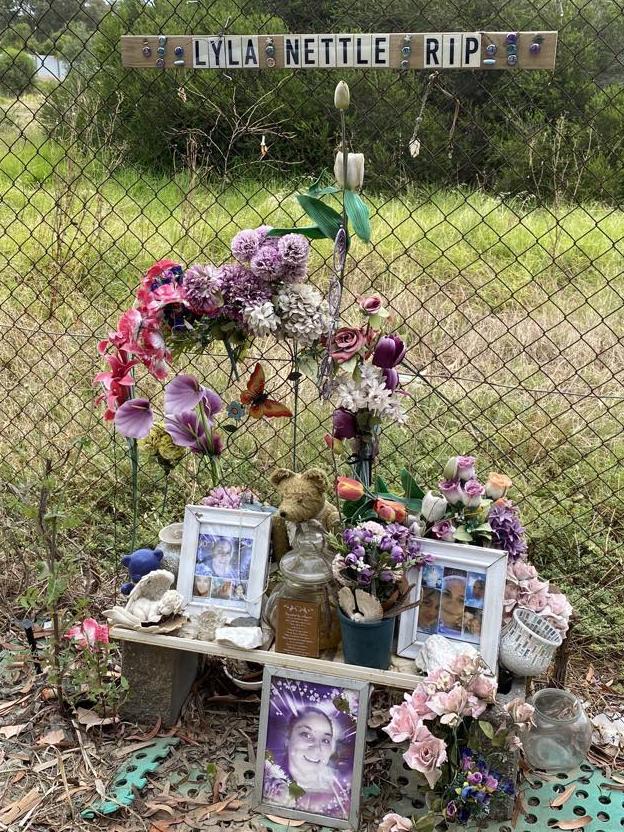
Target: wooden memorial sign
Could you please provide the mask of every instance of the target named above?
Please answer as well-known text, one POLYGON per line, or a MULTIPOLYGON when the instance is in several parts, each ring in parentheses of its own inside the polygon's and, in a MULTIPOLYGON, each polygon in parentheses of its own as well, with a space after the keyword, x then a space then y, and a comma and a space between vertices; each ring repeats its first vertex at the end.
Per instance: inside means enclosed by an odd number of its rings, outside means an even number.
POLYGON ((123 66, 139 68, 185 68, 218 70, 297 69, 350 69, 441 70, 463 69, 476 70, 553 70, 555 65, 557 31, 543 32, 484 32, 399 34, 307 34, 198 36, 194 35, 123 36, 121 46, 123 66))

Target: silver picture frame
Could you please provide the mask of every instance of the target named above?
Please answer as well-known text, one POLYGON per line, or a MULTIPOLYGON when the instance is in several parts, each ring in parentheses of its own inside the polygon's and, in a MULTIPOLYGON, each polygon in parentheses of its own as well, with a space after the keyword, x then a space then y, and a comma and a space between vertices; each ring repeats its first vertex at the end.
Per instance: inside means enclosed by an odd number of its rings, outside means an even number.
POLYGON ((328 827, 358 829, 359 808, 362 780, 370 690, 370 683, 363 681, 357 681, 319 673, 308 672, 268 666, 264 669, 258 740, 255 787, 253 804, 255 809, 265 814, 306 821, 310 823, 328 827), (356 695, 358 704, 353 751, 348 816, 343 818, 318 813, 280 804, 266 799, 265 790, 265 762, 267 758, 267 739, 270 725, 271 713, 272 684, 276 678, 306 683, 310 685, 323 685, 356 695))
MULTIPOLYGON (((417 606, 409 609, 401 615, 399 629, 397 653, 401 657, 415 658, 419 656, 422 645, 430 635, 437 633, 451 639, 469 644, 476 648, 492 672, 496 672, 501 629, 508 557, 506 552, 501 550, 420 538, 422 554, 430 554, 434 558, 432 567, 455 572, 462 570, 467 574, 483 575, 485 585, 480 606, 480 636, 477 644, 473 638, 450 634, 437 628, 424 632, 418 621, 425 613, 422 597, 423 576, 428 567, 411 570, 407 575, 412 588, 409 600, 422 602, 417 606)), ((466 596, 464 609, 469 610, 470 602, 466 596)))
POLYGON ((220 610, 228 620, 243 616, 259 619, 265 587, 270 548, 271 514, 243 509, 228 509, 213 507, 188 505, 185 509, 182 543, 178 570, 177 589, 187 602, 187 611, 193 616, 211 608, 220 610), (230 549, 238 540, 239 574, 220 575, 210 568, 215 558, 209 558, 206 567, 206 583, 211 586, 204 597, 195 593, 196 569, 199 553, 200 537, 203 533, 210 538, 230 541, 230 549), (250 550, 244 578, 240 573, 242 558, 240 547, 243 541, 250 550), (231 585, 229 597, 219 597, 218 593, 213 591, 213 583, 222 589, 229 581, 231 585), (241 594, 237 596, 236 591, 240 586, 241 594))

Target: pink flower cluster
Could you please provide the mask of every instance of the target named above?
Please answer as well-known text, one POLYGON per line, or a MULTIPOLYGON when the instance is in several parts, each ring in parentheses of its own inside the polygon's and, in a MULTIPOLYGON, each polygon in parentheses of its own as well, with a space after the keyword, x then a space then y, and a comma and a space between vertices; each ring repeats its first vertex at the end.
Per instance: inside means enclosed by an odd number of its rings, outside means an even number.
POLYGON ((105 624, 99 624, 94 618, 87 618, 80 624, 74 625, 65 634, 65 638, 70 640, 79 648, 87 648, 91 650, 96 649, 99 644, 107 644, 109 641, 109 627, 105 624))
POLYGON ((563 635, 568 631, 569 620, 573 610, 564 593, 551 592, 549 582, 540 579, 536 568, 525 559, 508 562, 504 604, 503 622, 507 623, 512 619, 513 610, 517 607, 530 609, 548 621, 563 635))
POLYGON ((217 486, 211 490, 207 496, 202 499, 201 504, 206 506, 230 509, 239 509, 244 503, 259 502, 259 498, 250 489, 239 486, 217 486))
POLYGON ((424 722, 437 720, 440 724, 453 728, 460 724, 464 717, 479 717, 495 699, 497 681, 483 673, 483 664, 479 657, 462 654, 454 659, 447 670, 439 669, 430 673, 424 681, 419 683, 412 694, 405 694, 404 702, 390 709, 391 721, 384 729, 393 742, 409 741, 409 746, 403 757, 408 766, 424 775, 430 787, 434 787, 442 773, 441 766, 447 759, 446 743, 431 732, 424 722))

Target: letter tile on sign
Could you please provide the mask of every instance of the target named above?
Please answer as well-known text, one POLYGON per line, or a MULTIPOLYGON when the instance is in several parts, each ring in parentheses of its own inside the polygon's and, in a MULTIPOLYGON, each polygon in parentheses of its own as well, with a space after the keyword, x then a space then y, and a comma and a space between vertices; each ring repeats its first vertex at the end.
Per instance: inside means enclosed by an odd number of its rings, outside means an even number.
POLYGON ((481 61, 481 34, 477 32, 473 33, 463 33, 462 60, 462 66, 466 68, 479 68, 481 61))
POLYGON ((287 68, 295 68, 301 66, 300 36, 296 35, 284 35, 284 66, 287 68))
POLYGON ((462 33, 444 33, 443 38, 442 63, 442 68, 446 69, 461 68, 462 58, 462 33))
POLYGON ((225 48, 225 42, 223 38, 208 38, 210 67, 213 69, 217 68, 226 69, 227 67, 227 62, 225 48))
POLYGON ((423 64, 424 68, 442 68, 443 34, 425 34, 423 40, 423 64))
POLYGON ((317 35, 304 35, 300 37, 301 59, 301 66, 305 68, 310 67, 314 67, 318 65, 317 54, 317 35))
POLYGON ((241 36, 241 42, 242 64, 244 68, 259 68, 258 36, 241 36))
POLYGON ((225 38, 225 43, 227 64, 227 68, 240 68, 242 65, 242 61, 241 36, 229 36, 225 38))
POLYGON ((367 34, 363 35, 354 35, 353 57, 354 55, 354 66, 359 67, 366 67, 372 65, 371 46, 371 36, 367 34))
POLYGON ((193 57, 193 66, 196 68, 207 68, 210 66, 209 51, 209 42, 207 38, 194 38, 193 57))
POLYGON ((335 67, 336 61, 335 34, 320 34, 317 36, 318 48, 318 67, 335 67))
POLYGON ((390 62, 390 42, 389 35, 385 34, 371 34, 371 65, 374 67, 388 67, 390 62))
POLYGON ((349 34, 338 34, 336 37, 336 66, 341 67, 350 67, 354 65, 353 54, 353 40, 354 36, 349 34))

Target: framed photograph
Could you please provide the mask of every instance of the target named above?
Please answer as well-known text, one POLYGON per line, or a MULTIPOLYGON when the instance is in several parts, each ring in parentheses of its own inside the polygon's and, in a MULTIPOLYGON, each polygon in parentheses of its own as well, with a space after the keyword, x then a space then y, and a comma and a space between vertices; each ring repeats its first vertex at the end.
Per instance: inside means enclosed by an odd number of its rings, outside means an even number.
POLYGON ((269 554, 271 515, 263 512, 215 508, 203 506, 186 506, 177 585, 178 590, 188 602, 188 610, 191 614, 201 612, 209 607, 220 607, 228 617, 248 616, 259 619, 265 582, 269 554))
POLYGON ((421 645, 431 634, 440 634, 450 639, 474 645, 494 673, 496 669, 502 617, 507 565, 507 553, 500 550, 421 539, 422 553, 433 555, 433 563, 413 572, 408 578, 413 585, 412 600, 420 600, 420 605, 401 614, 398 641, 398 655, 408 657, 417 657, 421 645))
POLYGON ((328 827, 357 829, 368 708, 369 684, 319 674, 267 667, 264 671, 257 758, 255 804, 263 813, 301 820, 328 827))

